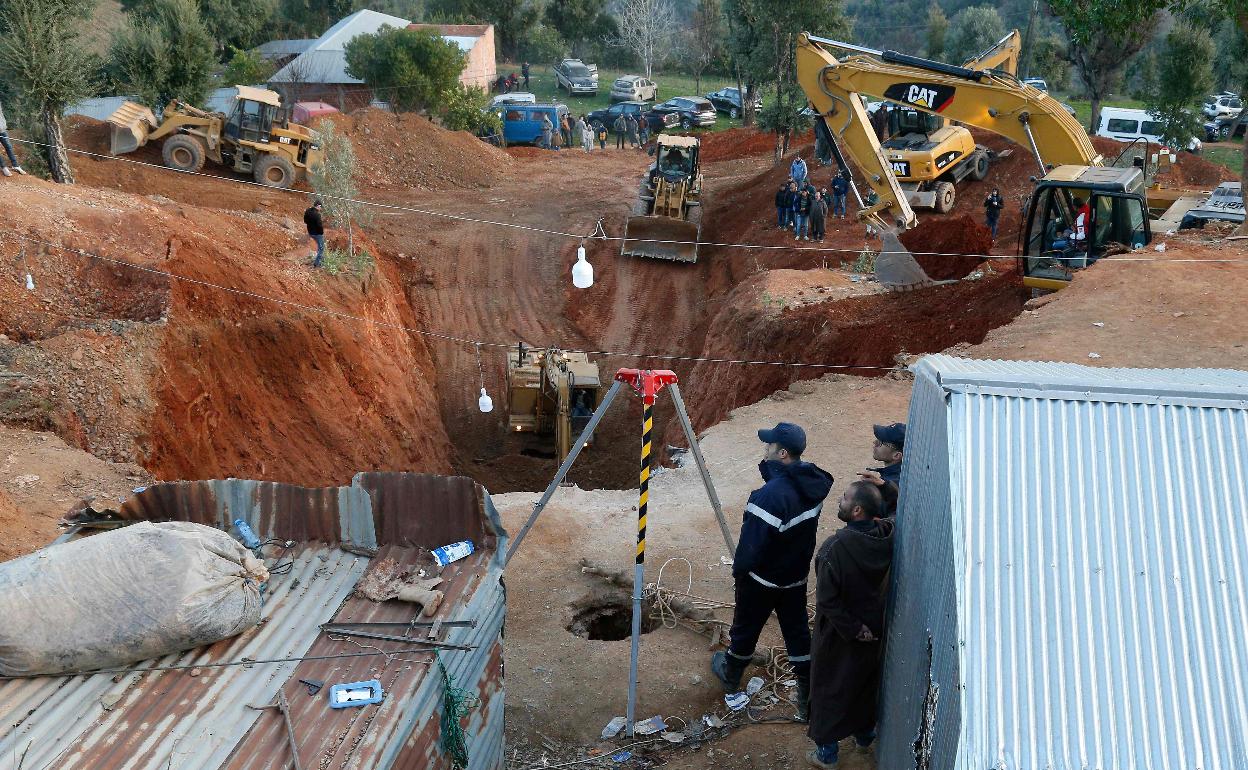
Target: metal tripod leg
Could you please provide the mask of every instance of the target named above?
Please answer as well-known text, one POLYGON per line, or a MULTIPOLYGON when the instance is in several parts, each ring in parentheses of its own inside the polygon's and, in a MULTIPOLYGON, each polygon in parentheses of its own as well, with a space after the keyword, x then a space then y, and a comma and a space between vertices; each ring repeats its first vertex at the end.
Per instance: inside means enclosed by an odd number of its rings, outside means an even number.
POLYGON ((722 532, 730 557, 735 555, 736 546, 724 515, 720 501, 718 497, 684 404, 678 385, 674 383, 669 386, 673 402, 679 419, 703 481, 707 493, 722 532))
POLYGON ((506 555, 504 566, 509 563, 538 517, 568 473, 576 458, 589 441, 602 418, 624 383, 618 381, 614 382, 562 464, 526 522, 513 541, 506 555))

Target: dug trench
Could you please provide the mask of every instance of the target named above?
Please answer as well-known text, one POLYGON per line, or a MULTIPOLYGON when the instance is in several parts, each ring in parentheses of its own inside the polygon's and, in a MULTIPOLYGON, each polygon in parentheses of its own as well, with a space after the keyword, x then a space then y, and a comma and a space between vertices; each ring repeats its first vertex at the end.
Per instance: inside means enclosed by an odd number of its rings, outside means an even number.
MULTIPOLYGON (((1019 313, 1025 296, 1009 261, 986 263, 971 280, 896 295, 846 270, 870 244, 853 219, 829 221, 827 251, 702 247, 695 265, 619 256, 618 241, 584 240, 597 279, 589 290, 572 289, 569 272, 579 241, 548 232, 590 235, 601 218, 606 234, 620 235, 647 158, 640 152, 504 152, 432 126, 365 113, 347 123, 362 159, 361 197, 395 206, 375 213, 357 240, 374 255, 374 269, 333 275, 310 269, 299 217, 307 196, 240 185, 226 173, 200 178, 98 158, 77 158, 83 187, 59 187, 32 179, 15 182, 4 233, 58 245, 40 248, 13 236, 0 246, 15 271, 38 275, 38 291, 0 287, 0 362, 11 371, 1 420, 58 432, 68 442, 108 459, 136 461, 158 478, 252 477, 318 485, 345 483, 359 469, 465 472, 494 492, 542 489, 557 470, 549 449, 506 432, 506 358, 517 342, 594 351, 605 381, 622 367, 675 369, 697 431, 710 427, 733 409, 830 370, 880 376, 907 356, 978 341, 1019 313), (419 130, 423 143, 418 157, 403 153, 407 134, 419 130), (494 397, 495 411, 483 415, 476 406, 482 385, 494 397), (122 260, 192 280, 141 271, 107 260, 122 260), (700 359, 761 360, 767 365, 745 365, 700 359)), ((792 236, 775 228, 772 196, 787 172, 767 151, 707 163, 703 241, 793 247, 792 236)), ((584 488, 622 488, 635 485, 641 404, 629 397, 618 401, 568 479, 584 488)), ((981 253, 983 232, 973 221, 928 217, 930 238, 918 231, 911 249, 981 253)), ((664 444, 684 445, 667 400, 660 398, 655 427, 664 444)), ((85 125, 76 135, 99 146, 99 126, 85 125)), ((971 273, 980 260, 966 257, 954 272, 971 273)))

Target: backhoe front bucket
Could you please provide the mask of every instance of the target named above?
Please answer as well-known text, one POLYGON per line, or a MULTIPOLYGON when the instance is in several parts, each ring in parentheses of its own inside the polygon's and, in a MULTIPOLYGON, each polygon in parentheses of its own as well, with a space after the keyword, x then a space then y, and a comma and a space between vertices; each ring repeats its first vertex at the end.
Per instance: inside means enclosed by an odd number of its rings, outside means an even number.
POLYGON ((903 246, 895 233, 885 229, 881 235, 881 250, 875 259, 874 270, 877 281, 890 289, 903 290, 931 285, 935 282, 929 277, 910 251, 903 246))
POLYGON ((698 223, 660 216, 639 215, 630 217, 626 225, 622 254, 687 262, 697 262, 697 244, 700 234, 700 227, 698 223))
POLYGON ((129 153, 145 145, 149 134, 158 126, 153 112, 145 106, 132 102, 126 101, 110 115, 107 122, 111 125, 111 135, 110 150, 112 154, 117 155, 129 153))

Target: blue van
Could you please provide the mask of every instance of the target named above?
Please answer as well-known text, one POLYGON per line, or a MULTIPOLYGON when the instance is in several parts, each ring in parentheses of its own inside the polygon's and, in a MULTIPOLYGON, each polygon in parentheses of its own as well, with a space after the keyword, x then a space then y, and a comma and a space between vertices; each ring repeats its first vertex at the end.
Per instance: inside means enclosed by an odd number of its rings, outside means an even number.
POLYGON ((503 120, 503 136, 506 144, 531 144, 540 145, 542 138, 542 114, 547 115, 557 131, 563 117, 569 113, 565 104, 502 104, 495 110, 503 120))

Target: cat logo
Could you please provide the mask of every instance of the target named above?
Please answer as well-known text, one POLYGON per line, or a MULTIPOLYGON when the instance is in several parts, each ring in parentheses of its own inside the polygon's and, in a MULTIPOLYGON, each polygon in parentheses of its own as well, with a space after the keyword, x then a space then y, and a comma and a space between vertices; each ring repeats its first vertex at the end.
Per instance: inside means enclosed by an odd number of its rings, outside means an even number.
POLYGON ((894 175, 898 177, 910 177, 910 163, 907 161, 901 161, 895 160, 890 162, 891 169, 894 175))
POLYGON ((886 100, 912 105, 920 109, 932 112, 939 113, 946 109, 952 101, 957 90, 953 87, 936 84, 914 83, 895 83, 887 88, 883 95, 886 100))

